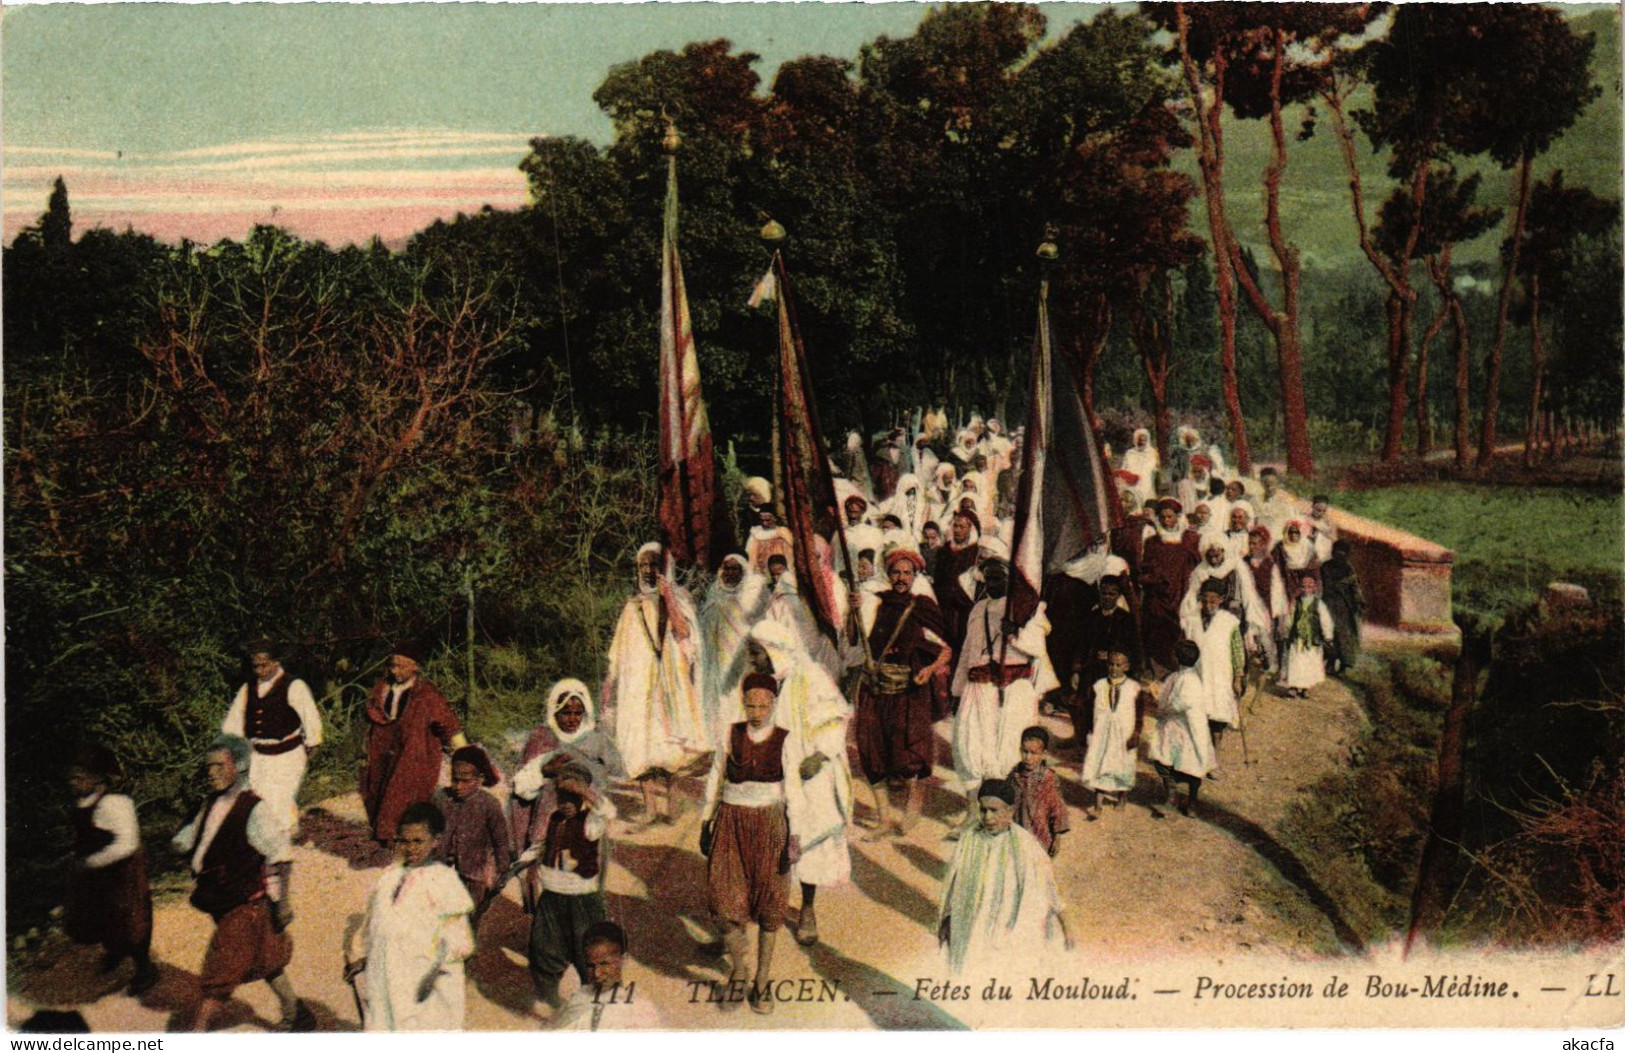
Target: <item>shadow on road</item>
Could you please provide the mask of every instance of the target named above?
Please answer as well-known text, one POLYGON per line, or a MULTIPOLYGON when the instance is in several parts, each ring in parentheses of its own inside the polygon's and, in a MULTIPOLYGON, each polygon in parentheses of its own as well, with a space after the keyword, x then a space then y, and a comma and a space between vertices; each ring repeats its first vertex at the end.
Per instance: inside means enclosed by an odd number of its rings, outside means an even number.
MULTIPOLYGON (((853 851, 852 856, 852 878, 857 888, 872 901, 885 906, 930 931, 935 931, 937 923, 938 905, 871 859, 862 851, 853 851)), ((900 850, 904 844, 893 842, 900 850)))
POLYGON ((1364 953, 1366 948, 1362 940, 1343 917, 1336 903, 1314 879, 1300 860, 1262 827, 1222 806, 1204 799, 1198 805, 1197 818, 1219 828, 1250 848, 1272 865, 1284 879, 1299 889, 1314 907, 1326 917, 1337 939, 1346 949, 1355 953, 1364 953))
POLYGON ((843 993, 866 1014, 875 1027, 885 1030, 968 1030, 965 1025, 930 1001, 913 999, 912 986, 901 983, 882 971, 841 954, 822 942, 807 950, 809 961, 814 971, 824 978, 837 981, 843 993))
POLYGON ((525 965, 513 963, 504 952, 504 948, 513 950, 523 959, 528 953, 531 918, 520 905, 500 895, 491 905, 481 920, 476 953, 465 965, 466 975, 483 997, 490 1002, 524 1016, 530 1012, 535 999, 529 972, 525 965))
POLYGON ((638 962, 657 973, 687 981, 695 978, 690 969, 714 961, 697 944, 682 920, 683 916, 709 918, 705 860, 696 851, 664 845, 625 841, 614 844, 614 863, 636 877, 651 894, 646 898, 611 893, 608 898, 609 913, 636 939, 631 952, 638 962))
POLYGON ((370 828, 363 824, 341 818, 319 806, 307 809, 301 815, 296 843, 305 844, 346 861, 352 869, 362 870, 385 867, 392 859, 392 854, 373 839, 370 828))

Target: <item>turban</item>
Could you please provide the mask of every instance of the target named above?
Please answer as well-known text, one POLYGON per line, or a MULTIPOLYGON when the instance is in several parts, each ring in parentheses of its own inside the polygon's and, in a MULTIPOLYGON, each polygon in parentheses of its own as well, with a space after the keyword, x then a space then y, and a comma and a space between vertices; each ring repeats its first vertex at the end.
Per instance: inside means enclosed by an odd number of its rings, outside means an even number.
POLYGON ((885 565, 889 571, 894 565, 903 562, 909 563, 917 573, 924 571, 925 567, 922 557, 912 550, 900 546, 887 551, 884 557, 885 565))
POLYGON ((1183 507, 1179 501, 1171 497, 1166 497, 1156 502, 1155 506, 1159 512, 1170 509, 1177 514, 1183 511, 1183 507))
POLYGON ((404 657, 421 666, 424 662, 424 652, 422 648, 411 640, 398 640, 391 646, 390 655, 404 657))
POLYGON ((500 777, 485 750, 476 744, 458 748, 452 753, 451 764, 466 763, 472 765, 481 776, 482 784, 486 787, 494 787, 500 782, 500 777))
POLYGON ((1211 457, 1201 454, 1195 454, 1190 459, 1190 463, 1191 467, 1195 468, 1199 467, 1205 470, 1211 469, 1212 465, 1211 457))
POLYGON ((1015 787, 1006 779, 998 778, 983 780, 976 792, 976 798, 996 797, 1008 805, 1015 805, 1017 795, 1015 787))
POLYGON ((1010 557, 1008 546, 1003 540, 996 537, 983 537, 980 542, 980 551, 978 562, 990 560, 1008 561, 1010 557))

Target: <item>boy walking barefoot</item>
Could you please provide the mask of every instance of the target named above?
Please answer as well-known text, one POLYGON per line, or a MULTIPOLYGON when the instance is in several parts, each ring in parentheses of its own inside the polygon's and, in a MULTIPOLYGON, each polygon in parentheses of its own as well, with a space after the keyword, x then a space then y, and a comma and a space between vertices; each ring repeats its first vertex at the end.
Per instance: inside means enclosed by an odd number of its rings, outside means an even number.
POLYGON ((1194 642, 1185 639, 1175 646, 1179 668, 1167 678, 1162 686, 1155 731, 1149 754, 1162 780, 1165 794, 1161 809, 1153 806, 1151 813, 1154 818, 1164 818, 1176 804, 1176 784, 1186 787, 1185 801, 1178 806, 1179 813, 1188 816, 1193 813, 1202 781, 1214 766, 1214 753, 1205 706, 1208 695, 1196 668, 1201 652, 1194 642))
POLYGON ((1089 820, 1099 819, 1103 800, 1110 800, 1114 807, 1121 807, 1126 795, 1134 787, 1139 733, 1145 714, 1147 695, 1139 683, 1129 678, 1129 657, 1120 650, 1109 654, 1107 676, 1094 684, 1094 720, 1082 769, 1084 786, 1095 791, 1095 799, 1088 813, 1089 820))
POLYGON ((1016 790, 1015 822, 1033 835, 1052 859, 1058 854, 1060 835, 1069 831, 1068 813, 1060 793, 1059 780, 1044 758, 1051 739, 1045 728, 1035 725, 1023 730, 1021 740, 1021 761, 1010 771, 1009 780, 1016 790))

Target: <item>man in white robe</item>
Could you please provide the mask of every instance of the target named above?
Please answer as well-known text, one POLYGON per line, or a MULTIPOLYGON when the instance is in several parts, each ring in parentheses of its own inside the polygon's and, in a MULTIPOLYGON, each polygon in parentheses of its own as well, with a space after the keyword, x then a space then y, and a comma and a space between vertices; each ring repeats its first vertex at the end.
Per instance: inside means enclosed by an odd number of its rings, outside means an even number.
POLYGON ((796 929, 797 943, 810 947, 819 940, 814 898, 819 888, 845 883, 851 872, 847 827, 853 814, 853 786, 846 741, 853 710, 828 672, 807 655, 800 637, 779 623, 768 621, 757 625, 750 635, 766 652, 780 685, 774 721, 789 733, 785 746, 785 797, 791 835, 798 839, 800 852, 791 872, 801 888, 801 907, 796 929))
POLYGON ((707 719, 715 735, 740 717, 722 723, 722 712, 727 701, 736 698, 740 681, 748 670, 747 640, 752 627, 767 614, 772 592, 743 556, 731 554, 724 558, 699 614, 702 648, 706 657, 704 668, 704 702, 707 719))
POLYGON ((637 555, 637 589, 624 606, 610 645, 608 668, 601 695, 605 716, 612 721, 616 744, 630 778, 639 780, 644 798, 646 820, 673 823, 672 774, 711 749, 713 741, 702 698, 704 660, 696 614, 687 590, 663 577, 661 546, 649 542, 637 555))
POLYGON ((1279 472, 1272 468, 1265 468, 1258 474, 1263 490, 1262 496, 1255 502, 1255 521, 1269 530, 1272 537, 1283 537, 1286 524, 1300 515, 1298 501, 1282 488, 1279 472))
POLYGON ((1182 620, 1198 612, 1200 591, 1206 582, 1215 581, 1226 590, 1221 606, 1236 616, 1243 626, 1244 641, 1250 651, 1262 654, 1274 631, 1271 613, 1264 605, 1257 593, 1253 576, 1243 562, 1232 550, 1226 538, 1210 532, 1200 540, 1204 560, 1193 570, 1180 610, 1182 620))
MULTIPOLYGON (((834 678, 840 678, 843 667, 839 650, 822 631, 808 603, 802 596, 793 569, 776 565, 772 568, 776 573, 768 595, 764 617, 758 620, 779 623, 796 634, 801 641, 804 652, 834 678)), ((743 719, 737 691, 723 700, 728 719, 718 727, 724 729, 743 719)), ((846 615, 842 612, 843 624, 846 615)))
MULTIPOLYGON (((1200 589, 1198 610, 1181 619, 1181 628, 1185 638, 1197 644, 1200 652, 1199 668, 1206 695, 1206 709, 1216 757, 1223 731, 1226 727, 1239 726, 1241 719, 1239 704, 1245 678, 1245 650, 1240 620, 1222 608, 1224 597, 1222 586, 1208 581, 1200 589)), ((1217 767, 1208 778, 1217 778, 1217 767)))
POLYGON ((849 554, 854 564, 859 553, 864 550, 871 550, 878 554, 883 548, 884 540, 881 528, 868 521, 869 502, 863 495, 850 491, 843 500, 844 521, 840 537, 844 535, 845 545, 843 549, 839 536, 832 538, 834 564, 838 573, 844 578, 847 573, 847 558, 849 554))
POLYGON ((1058 930, 1065 948, 1070 951, 1075 945, 1048 853, 1031 833, 1012 822, 1017 789, 1006 779, 989 779, 976 790, 980 820, 958 842, 945 882, 939 914, 938 941, 946 950, 949 967, 955 973, 1008 969, 1012 961, 1031 963, 1053 945, 1053 935, 1058 930))
MULTIPOLYGON (((1039 698, 1060 685, 1048 658, 1045 639, 1050 627, 1043 603, 1022 627, 1005 625, 1009 579, 1008 548, 998 539, 983 539, 978 571, 986 594, 972 607, 949 693, 960 700, 955 717, 952 743, 955 772, 967 797, 967 819, 970 808, 969 794, 985 780, 1003 777, 1020 761, 1021 731, 1037 723, 1039 698)), ((958 834, 957 823, 950 836, 958 834)))

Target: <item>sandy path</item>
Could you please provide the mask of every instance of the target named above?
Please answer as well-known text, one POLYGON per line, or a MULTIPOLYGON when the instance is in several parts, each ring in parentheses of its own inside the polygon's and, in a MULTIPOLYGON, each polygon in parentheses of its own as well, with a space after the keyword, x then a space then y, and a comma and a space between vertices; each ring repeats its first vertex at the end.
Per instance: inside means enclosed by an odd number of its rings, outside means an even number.
MULTIPOLYGON (((1293 800, 1344 757, 1361 715, 1350 692, 1333 680, 1302 702, 1263 694, 1254 705, 1244 765, 1240 736, 1232 732, 1223 745, 1224 779, 1206 786, 1197 818, 1152 819, 1146 807, 1155 781, 1147 766, 1127 807, 1085 822, 1075 753, 1055 760, 1073 816, 1056 869, 1079 936, 1079 948, 1052 967, 1060 975, 1118 981, 1139 962, 1216 961, 1240 954, 1308 958, 1307 946, 1346 934, 1333 906, 1271 835, 1293 800), (1283 912, 1264 906, 1282 896, 1299 900, 1283 912), (1258 888, 1287 888, 1260 902, 1258 888)), ((724 962, 695 945, 705 934, 704 863, 697 850, 699 779, 679 782, 689 805, 674 826, 643 829, 620 823, 608 877, 611 913, 627 927, 634 945, 628 975, 673 1028, 936 1028, 1017 1023, 994 1006, 913 999, 917 979, 946 976, 933 938, 940 885, 953 845, 942 837, 959 805, 948 768, 937 768, 942 784, 928 788, 924 820, 906 839, 854 844, 852 883, 820 893, 821 944, 808 950, 796 945, 789 927, 779 937, 774 973, 804 983, 786 991, 809 1001, 783 1003, 767 1018, 744 1009, 727 1015, 703 1001, 704 982, 722 978, 724 962)), ((352 793, 307 810, 296 855, 293 981, 326 1030, 356 1029, 359 1017, 341 977, 343 934, 358 918, 384 859, 363 828, 359 799, 352 793)), ((111 979, 96 975, 94 951, 63 949, 12 978, 7 1015, 14 1025, 34 1005, 78 1005, 95 1030, 159 1031, 182 1023, 212 926, 178 896, 157 907, 154 949, 164 980, 139 1001, 120 993, 130 966, 111 979)), ((538 1028, 524 960, 528 920, 514 897, 493 906, 482 924, 480 951, 469 964, 468 1027, 482 1031, 538 1028)), ((262 1030, 278 1015, 275 1000, 262 983, 238 991, 223 1025, 240 1030, 262 1030)), ((1077 1006, 1024 1003, 1021 1025, 1079 1026, 1077 1006)), ((1109 1024, 1127 1007, 1104 1007, 1087 1022, 1109 1024)), ((1065 720, 1045 720, 1061 738, 1069 732, 1065 720)), ((1017 972, 1027 976, 1038 967, 1024 961, 1017 972)), ((621 813, 637 813, 625 797, 621 813)))

